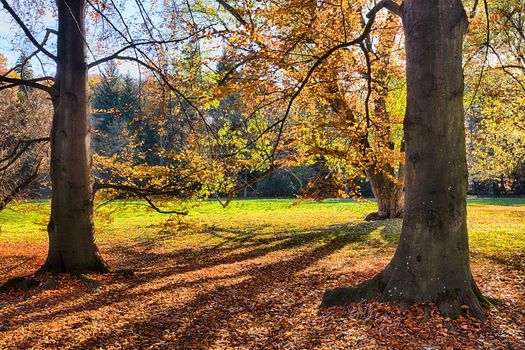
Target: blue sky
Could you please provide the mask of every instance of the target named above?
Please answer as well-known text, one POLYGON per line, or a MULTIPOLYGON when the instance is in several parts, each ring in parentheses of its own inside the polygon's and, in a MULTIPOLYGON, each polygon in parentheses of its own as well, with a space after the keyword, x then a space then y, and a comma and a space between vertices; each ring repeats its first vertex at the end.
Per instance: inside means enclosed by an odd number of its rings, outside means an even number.
MULTIPOLYGON (((115 15, 111 18, 113 22, 125 34, 129 28, 133 40, 149 40, 148 32, 144 28, 144 24, 137 3, 141 5, 149 17, 162 32, 163 38, 170 37, 174 31, 185 37, 188 33, 188 14, 181 10, 166 12, 164 7, 155 1, 114 0, 126 21, 126 25, 123 25, 119 17, 115 15), (177 29, 167 29, 170 19, 177 29), (173 13, 175 19, 170 18, 173 13)), ((0 53, 7 57, 9 66, 14 66, 22 51, 30 55, 34 50, 33 45, 28 42, 18 25, 12 19, 8 12, 0 6, 0 53)), ((88 43, 89 47, 88 54, 88 62, 107 56, 122 47, 123 39, 117 35, 104 35, 110 32, 114 32, 104 21, 94 22, 87 16, 88 43)), ((38 41, 42 41, 48 28, 56 29, 57 25, 54 15, 54 1, 48 0, 44 4, 48 4, 45 11, 35 7, 35 2, 31 0, 26 0, 32 7, 28 10, 17 11, 28 26, 38 41), (36 12, 41 12, 37 17, 36 12)), ((46 75, 54 75, 55 68, 53 63, 42 54, 40 54, 41 61, 34 59, 30 60, 35 76, 46 75)), ((138 78, 139 71, 136 63, 128 61, 118 62, 120 72, 138 78)), ((222 51, 221 42, 212 39, 211 41, 201 40, 201 48, 208 53, 215 52, 218 56, 222 51)), ((50 52, 55 52, 56 37, 51 35, 46 47, 50 52)), ((177 47, 171 54, 176 57, 180 52, 177 47)), ((93 75, 99 73, 100 69, 95 68, 90 71, 93 75)), ((187 4, 181 0, 182 8, 186 9, 187 4)), ((13 5, 17 2, 12 0, 8 3, 13 5)), ((203 25, 206 25, 206 19, 203 19, 203 25)), ((226 14, 226 21, 230 16, 226 14)), ((155 34, 161 32, 154 30, 155 34)))
MULTIPOLYGON (((34 51, 34 47, 25 37, 20 28, 5 9, 0 8, 0 53, 6 57, 8 61, 8 67, 13 67, 23 51, 28 54, 34 51)), ((33 34, 38 41, 42 41, 45 35, 45 28, 56 29, 57 25, 55 19, 50 11, 46 11, 43 16, 41 16, 37 22, 30 19, 24 19, 24 22, 28 24, 33 34)), ((43 65, 36 59, 31 60, 32 67, 36 75, 40 75, 45 71, 46 75, 54 75, 54 65, 51 61, 46 59, 45 55, 39 54, 43 65)), ((136 64, 129 62, 119 62, 119 70, 124 74, 128 73, 133 76, 138 76, 138 70, 136 64)), ((55 52, 55 43, 56 39, 52 34, 46 46, 51 52, 55 52)), ((89 54, 88 61, 92 61, 93 57, 89 54)))

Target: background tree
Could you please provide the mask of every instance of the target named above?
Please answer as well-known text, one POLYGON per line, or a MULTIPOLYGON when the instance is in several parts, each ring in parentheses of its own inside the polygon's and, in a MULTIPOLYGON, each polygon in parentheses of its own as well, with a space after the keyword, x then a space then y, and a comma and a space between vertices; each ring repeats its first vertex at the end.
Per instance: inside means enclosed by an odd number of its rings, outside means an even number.
POLYGON ((106 67, 106 69, 92 89, 92 120, 93 126, 96 131, 93 137, 93 150, 97 153, 107 156, 111 156, 115 154, 125 152, 130 142, 130 137, 129 124, 133 122, 138 116, 140 107, 138 97, 138 93, 136 84, 131 77, 120 74, 114 61, 106 67))
MULTIPOLYGON (((241 2, 227 9, 239 26, 224 34, 226 61, 237 62, 220 75, 221 88, 216 93, 235 91, 238 100, 245 104, 239 108, 245 121, 254 117, 253 110, 266 113, 269 127, 250 137, 253 142, 259 141, 259 133, 277 141, 273 150, 261 156, 270 167, 275 168, 322 163, 325 174, 311 178, 318 183, 309 185, 311 196, 348 196, 348 186, 367 173, 373 177, 383 217, 397 217, 401 214, 402 180, 395 178, 403 173, 400 166, 400 117, 391 115, 384 101, 392 99, 392 91, 401 78, 402 55, 397 54, 399 40, 395 38, 400 27, 380 15, 377 31, 367 34, 367 40, 359 40, 363 45, 342 45, 322 59, 323 64, 309 74, 309 84, 301 84, 305 74, 314 62, 342 42, 361 35, 365 2, 350 2, 339 5, 313 2, 301 7, 293 1, 268 1, 254 7, 247 2, 241 2), (380 38, 380 45, 371 45, 380 38), (327 186, 320 187, 320 178, 327 186), (335 181, 329 185, 328 177, 335 181), (363 48, 368 56, 363 56, 363 48), (383 110, 378 106, 383 103, 383 110)), ((358 188, 352 184, 352 193, 358 188)))
MULTIPOLYGON (((250 30, 240 32, 232 43, 232 53, 241 52, 242 67, 236 77, 249 82, 248 77, 263 74, 271 78, 254 90, 244 89, 244 96, 249 96, 250 101, 264 101, 269 96, 286 96, 282 112, 265 132, 274 134, 278 144, 267 158, 271 162, 286 156, 293 142, 289 142, 293 129, 293 118, 299 119, 304 115, 296 104, 300 95, 316 85, 323 78, 315 76, 325 64, 344 50, 358 50, 365 42, 380 8, 386 7, 403 18, 407 65, 407 109, 404 121, 406 178, 406 205, 400 242, 392 261, 376 278, 356 287, 335 289, 326 293, 323 305, 343 304, 362 299, 379 297, 409 304, 416 302, 436 303, 444 315, 456 316, 463 311, 461 306, 466 304, 477 317, 485 318, 481 305, 487 301, 481 294, 470 272, 466 215, 467 172, 465 146, 465 125, 463 99, 464 88, 462 59, 464 35, 467 27, 467 17, 461 1, 455 0, 441 0, 430 3, 405 1, 402 7, 391 1, 381 1, 367 13, 370 19, 357 36, 345 35, 345 30, 338 29, 339 36, 320 36, 318 45, 311 36, 315 21, 325 21, 328 27, 339 25, 331 5, 314 2, 299 6, 293 1, 270 1, 254 8, 242 2, 236 14, 243 13, 250 30), (241 48, 244 39, 257 49, 241 48), (305 57, 303 52, 310 49, 315 52, 305 57), (251 64, 254 55, 258 63, 251 64), (288 35, 279 30, 288 29, 288 35), (304 50, 295 50, 303 45, 304 50), (286 23, 293 23, 290 29, 286 23)), ((369 105, 362 121, 372 123, 369 105)), ((312 114, 320 109, 314 99, 311 110, 302 107, 312 114)), ((321 137, 326 137, 326 130, 321 130, 321 137)))
MULTIPOLYGON (((34 89, 25 87, 20 89, 1 89, 0 96, 2 103, 0 107, 0 150, 0 211, 5 208, 7 204, 26 192, 35 183, 43 179, 48 149, 47 140, 47 135, 50 125, 49 113, 51 107, 46 94, 34 89)), ((25 62, 25 56, 21 55, 17 69, 9 72, 6 67, 7 62, 4 56, 0 55, 0 74, 8 76, 15 79, 22 76, 29 79, 33 76, 30 67, 21 63, 25 62)))
POLYGON ((484 185, 489 187, 488 193, 501 194, 510 192, 519 193, 523 185, 523 171, 525 146, 524 141, 523 126, 525 119, 523 94, 525 90, 525 64, 523 43, 525 39, 524 31, 525 21, 523 14, 525 7, 525 1, 510 1, 498 2, 488 1, 485 11, 479 11, 472 19, 471 29, 466 44, 466 72, 468 91, 466 96, 468 131, 467 149, 472 188, 474 192, 484 185))

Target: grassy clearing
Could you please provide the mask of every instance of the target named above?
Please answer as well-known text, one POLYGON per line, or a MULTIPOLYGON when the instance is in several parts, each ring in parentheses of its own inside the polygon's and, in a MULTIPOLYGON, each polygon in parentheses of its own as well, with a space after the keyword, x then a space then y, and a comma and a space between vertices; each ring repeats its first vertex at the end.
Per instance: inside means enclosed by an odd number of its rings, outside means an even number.
MULTIPOLYGON (((162 242, 177 247, 207 247, 245 241, 255 238, 262 239, 278 235, 294 236, 321 230, 326 232, 327 237, 354 230, 358 230, 360 226, 348 226, 349 224, 362 222, 365 215, 375 210, 375 203, 371 201, 328 200, 321 203, 313 202, 297 202, 290 199, 279 199, 275 200, 239 200, 224 209, 215 201, 205 201, 192 203, 189 209, 189 215, 184 217, 159 214, 155 212, 142 202, 116 202, 100 207, 95 214, 97 241, 104 246, 119 242, 149 240, 162 238, 162 242)), ((476 253, 489 254, 518 255, 525 250, 525 198, 474 198, 468 200, 468 215, 471 250, 476 253)), ((9 243, 45 243, 47 239, 46 227, 49 213, 49 202, 40 201, 14 205, 0 213, 0 242, 9 243)), ((355 244, 389 244, 398 238, 401 225, 399 220, 389 220, 383 222, 370 232, 366 224, 360 225, 367 233, 367 237, 363 237, 355 244)))
MULTIPOLYGON (((321 203, 296 203, 292 200, 256 200, 236 201, 225 210, 216 202, 193 202, 190 214, 182 218, 157 214, 140 202, 117 202, 100 208, 96 214, 97 240, 104 256, 112 268, 131 268, 136 274, 129 278, 111 274, 90 276, 102 282, 102 287, 94 288, 69 275, 56 276, 60 289, 48 291, 0 295, 0 349, 138 349, 350 349, 445 348, 464 349, 525 348, 523 270, 525 242, 525 199, 474 199, 469 202, 469 225, 474 276, 485 294, 502 300, 503 304, 490 312, 490 318, 484 325, 466 315, 447 324, 433 307, 429 320, 424 322, 422 306, 403 312, 396 303, 364 302, 341 308, 318 309, 322 294, 327 288, 356 284, 370 278, 383 269, 392 256, 402 221, 363 222, 365 215, 375 209, 375 203, 332 200, 321 203)), ((45 260, 47 236, 45 230, 49 208, 47 201, 16 205, 0 214, 0 283, 10 277, 34 272, 45 260)), ((40 276, 41 282, 50 276, 40 276)))

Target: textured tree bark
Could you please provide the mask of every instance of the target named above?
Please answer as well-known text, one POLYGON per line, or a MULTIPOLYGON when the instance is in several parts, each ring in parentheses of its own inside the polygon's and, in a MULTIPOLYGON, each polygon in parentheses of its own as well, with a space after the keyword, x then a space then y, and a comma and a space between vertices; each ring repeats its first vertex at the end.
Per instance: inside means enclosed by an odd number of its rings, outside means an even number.
POLYGON ((52 190, 51 219, 48 226, 49 248, 47 259, 40 271, 67 272, 106 272, 107 267, 99 252, 94 239, 93 208, 93 185, 91 171, 90 134, 90 123, 88 111, 87 71, 85 35, 85 0, 56 0, 59 24, 57 45, 58 57, 56 80, 56 87, 59 92, 53 101, 54 109, 53 124, 51 134, 51 168, 52 190))
MULTIPOLYGON (((397 171, 392 164, 386 164, 379 170, 374 166, 370 166, 365 172, 373 193, 378 205, 378 211, 370 214, 364 219, 368 221, 389 219, 402 217, 404 209, 404 164, 399 164, 397 171)), ((395 143, 390 141, 391 135, 391 116, 387 108, 387 97, 389 93, 389 66, 391 63, 392 52, 396 45, 395 35, 387 35, 381 38, 382 42, 375 53, 376 56, 381 57, 375 64, 379 67, 374 77, 375 84, 371 84, 375 94, 373 94, 374 118, 380 121, 381 127, 377 128, 374 132, 375 139, 391 150, 395 150, 395 143)), ((394 14, 389 13, 387 19, 392 22, 398 20, 394 14)), ((404 146, 402 146, 400 151, 404 151, 404 146)), ((370 46, 367 50, 372 50, 370 46)))
POLYGON ((402 14, 406 45, 407 63, 407 109, 404 124, 406 152, 405 205, 403 225, 399 244, 393 258, 384 271, 371 280, 357 286, 330 290, 325 293, 322 306, 345 304, 368 298, 379 298, 387 300, 397 300, 409 305, 415 302, 436 303, 442 314, 454 317, 462 312, 461 306, 466 304, 477 317, 484 319, 486 315, 480 304, 486 302, 473 280, 470 268, 466 216, 467 173, 465 143, 463 96, 462 44, 467 25, 465 10, 460 0, 405 0, 402 9, 402 14))
POLYGON ((374 169, 370 169, 366 171, 367 178, 370 183, 374 197, 376 198, 378 206, 378 212, 370 214, 364 219, 368 221, 375 220, 382 220, 386 219, 399 218, 403 216, 404 206, 404 173, 403 169, 404 165, 399 165, 402 167, 396 175, 396 173, 392 166, 386 165, 381 173, 374 169))

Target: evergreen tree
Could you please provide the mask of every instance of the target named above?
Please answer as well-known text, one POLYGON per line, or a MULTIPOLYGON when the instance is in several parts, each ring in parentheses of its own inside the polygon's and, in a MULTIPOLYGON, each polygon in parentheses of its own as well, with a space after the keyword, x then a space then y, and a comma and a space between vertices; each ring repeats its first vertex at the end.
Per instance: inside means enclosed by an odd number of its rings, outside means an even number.
MULTIPOLYGON (((31 63, 28 59, 27 55, 22 51, 16 63, 15 70, 19 75, 21 79, 28 80, 32 79, 34 76, 31 63)), ((32 88, 25 85, 19 85, 19 89, 23 96, 19 97, 23 100, 32 89, 32 88)))
POLYGON ((139 113, 139 104, 137 88, 135 81, 130 76, 123 76, 118 70, 116 64, 112 63, 107 68, 102 77, 101 81, 94 87, 93 96, 93 116, 92 120, 94 129, 93 146, 94 151, 100 154, 108 156, 114 155, 123 151, 129 143, 129 139, 130 133, 128 125, 133 122, 139 113))

